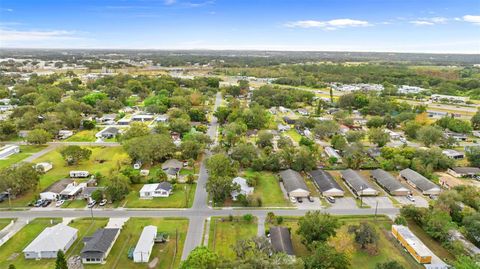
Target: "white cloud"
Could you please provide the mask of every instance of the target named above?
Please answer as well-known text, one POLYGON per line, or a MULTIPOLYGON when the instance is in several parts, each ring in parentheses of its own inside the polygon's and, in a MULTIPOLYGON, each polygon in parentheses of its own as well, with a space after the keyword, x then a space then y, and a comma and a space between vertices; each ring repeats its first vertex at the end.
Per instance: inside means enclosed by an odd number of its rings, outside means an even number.
POLYGON ((20 30, 8 29, 5 28, 1 29, 0 27, 0 41, 4 42, 17 41, 34 41, 47 40, 70 39, 74 39, 79 37, 74 36, 74 32, 70 31, 60 30, 45 31, 29 30, 24 31, 20 30))
POLYGON ((363 27, 371 25, 366 21, 350 19, 335 19, 333 20, 326 21, 308 20, 304 20, 292 22, 285 24, 286 27, 295 28, 319 28, 327 30, 334 30, 339 28, 354 27, 363 27))
POLYGON ((475 24, 480 24, 480 15, 465 15, 464 17, 463 15, 463 20, 467 22, 469 22, 475 24))
POLYGON ((172 5, 176 3, 176 0, 164 0, 164 4, 167 5, 172 5))
POLYGON ((9 8, 0 8, 0 11, 11 12, 13 12, 13 9, 9 8))
POLYGON ((442 17, 432 17, 430 18, 420 18, 416 20, 410 21, 411 24, 422 26, 429 26, 439 24, 444 24, 448 22, 449 20, 448 18, 442 17))

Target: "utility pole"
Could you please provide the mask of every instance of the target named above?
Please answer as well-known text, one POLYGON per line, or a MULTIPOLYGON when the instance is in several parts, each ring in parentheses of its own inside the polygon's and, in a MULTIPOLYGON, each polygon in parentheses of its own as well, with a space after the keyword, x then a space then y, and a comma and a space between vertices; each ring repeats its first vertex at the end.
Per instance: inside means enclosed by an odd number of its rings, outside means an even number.
POLYGON ((360 188, 361 192, 360 198, 361 202, 360 208, 364 207, 363 206, 363 192, 364 188, 363 184, 360 188))
POLYGON ((7 190, 8 196, 9 208, 11 211, 11 196, 10 198, 11 194, 11 188, 10 188, 8 189, 7 190))
POLYGON ((374 216, 375 223, 377 219, 377 213, 378 205, 378 201, 376 201, 375 214, 375 218, 374 216))
POLYGON ((93 207, 94 206, 90 207, 91 214, 92 224, 94 220, 93 211, 93 207))

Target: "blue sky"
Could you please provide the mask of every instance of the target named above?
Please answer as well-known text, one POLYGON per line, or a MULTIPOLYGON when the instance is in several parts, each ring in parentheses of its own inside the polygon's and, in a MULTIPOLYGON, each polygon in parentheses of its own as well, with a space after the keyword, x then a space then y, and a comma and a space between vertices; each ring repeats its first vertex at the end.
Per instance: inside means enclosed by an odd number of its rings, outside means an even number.
POLYGON ((228 49, 370 51, 462 53, 480 53, 480 0, 282 0, 91 0, 0 0, 0 47, 49 48, 110 48, 133 49, 228 49))

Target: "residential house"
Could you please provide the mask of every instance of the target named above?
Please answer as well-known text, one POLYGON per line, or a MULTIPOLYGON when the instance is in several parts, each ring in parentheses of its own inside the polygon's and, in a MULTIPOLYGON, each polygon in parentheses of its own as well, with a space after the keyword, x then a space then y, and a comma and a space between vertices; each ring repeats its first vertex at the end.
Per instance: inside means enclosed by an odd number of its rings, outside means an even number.
POLYGON ((66 253, 75 241, 78 235, 78 230, 74 228, 68 226, 62 223, 58 224, 44 229, 23 251, 25 259, 53 259, 57 258, 57 254, 60 250, 66 253))
POLYGON ((435 184, 417 172, 409 168, 408 168, 401 171, 399 176, 407 181, 407 183, 414 187, 415 188, 419 189, 424 195, 438 195, 441 191, 440 187, 435 184))
POLYGON ((169 178, 173 178, 178 177, 179 173, 183 167, 183 162, 179 161, 175 159, 169 159, 162 164, 162 170, 166 173, 169 178))
POLYGON ((341 172, 341 176, 349 187, 353 191, 355 195, 360 196, 375 196, 379 194, 379 192, 375 189, 359 174, 355 171, 351 169, 346 169, 348 170, 342 170, 341 172))
POLYGON ((151 199, 155 197, 169 197, 169 196, 172 192, 173 188, 172 184, 166 181, 164 181, 159 183, 145 184, 142 188, 139 193, 141 199, 151 199))
POLYGON ((72 136, 73 136, 73 131, 69 130, 60 130, 58 133, 57 137, 62 140, 66 139, 72 136))
POLYGON ((289 131, 291 128, 289 125, 278 124, 278 128, 277 126, 278 131, 283 132, 289 131))
POLYGON ((294 253, 293 244, 291 239, 291 235, 289 230, 287 227, 279 226, 272 226, 269 230, 271 244, 275 252, 282 252, 288 255, 295 255, 294 253))
POLYGON ((446 170, 448 171, 446 172, 455 177, 472 177, 478 175, 480 175, 480 168, 476 167, 453 167, 446 170))
POLYGON ((82 250, 80 255, 82 260, 82 263, 87 264, 100 264, 105 263, 109 253, 120 233, 120 229, 116 228, 101 228, 96 231, 92 236, 86 237, 85 236, 83 240, 85 244, 82 250))
POLYGON ((307 110, 303 108, 299 108, 298 110, 297 108, 297 112, 301 115, 304 116, 308 116, 309 114, 308 110, 307 110))
POLYGON ((427 110, 427 113, 429 117, 435 118, 439 118, 447 116, 448 114, 447 112, 441 111, 427 110))
POLYGON ((124 118, 121 119, 117 121, 117 125, 125 126, 130 124, 132 120, 129 118, 124 117, 124 118))
POLYGON ((414 258, 417 262, 423 264, 427 264, 431 263, 433 254, 429 248, 423 244, 423 243, 418 237, 414 235, 408 227, 401 225, 392 225, 392 234, 400 243, 414 258))
POLYGON ((246 179, 242 177, 235 177, 232 181, 232 182, 240 187, 240 190, 238 191, 233 191, 231 194, 233 200, 235 201, 237 200, 237 196, 241 194, 242 195, 247 196, 253 193, 254 191, 254 187, 250 187, 247 183, 247 179, 246 179))
POLYGON ((280 172, 279 174, 289 197, 300 198, 302 198, 310 196, 310 192, 304 181, 303 177, 297 172, 291 169, 287 169, 280 172))
POLYGON ((417 94, 426 90, 426 89, 419 87, 413 86, 403 85, 398 88, 398 93, 403 94, 417 94))
POLYGON ((50 171, 52 168, 53 170, 53 164, 51 163, 46 162, 43 162, 35 164, 35 169, 36 169, 43 172, 44 173, 50 171))
POLYGON ((155 118, 155 121, 159 123, 164 123, 168 122, 169 116, 166 114, 162 114, 164 115, 160 115, 155 118))
POLYGON ((331 197, 336 196, 343 197, 344 195, 344 191, 333 177, 331 174, 326 171, 320 169, 316 169, 307 173, 321 193, 324 197, 329 196, 331 197))
POLYGON ((101 117, 96 119, 96 121, 98 124, 111 125, 115 124, 115 120, 117 115, 115 114, 105 114, 101 117))
POLYGON ((0 148, 0 159, 4 159, 9 157, 10 156, 14 154, 18 154, 20 151, 20 147, 17 145, 7 145, 0 148))
POLYGON ((90 173, 87 171, 70 171, 69 174, 71 178, 85 178, 90 176, 90 173))
POLYGON ((96 133, 95 137, 98 138, 104 139, 108 139, 116 137, 120 132, 120 131, 118 128, 110 126, 111 127, 106 127, 97 133, 96 133))
POLYGON ((49 200, 53 201, 63 199, 70 199, 75 197, 86 187, 86 183, 78 183, 71 179, 64 179, 59 181, 55 182, 45 189, 40 193, 40 198, 45 200, 49 200))
POLYGON ((324 147, 325 154, 330 158, 335 158, 337 163, 342 163, 342 158, 337 151, 333 148, 329 146, 324 147))
POLYGON ((472 130, 472 135, 476 137, 480 137, 480 130, 474 130, 473 132, 472 130))
POLYGON ((152 225, 149 225, 144 227, 136 246, 133 252, 133 261, 136 263, 148 263, 155 240, 157 233, 157 227, 152 225))
POLYGON ((153 120, 154 118, 154 116, 153 115, 143 114, 136 114, 138 115, 133 115, 131 118, 132 121, 143 122, 148 122, 153 120))
POLYGON ((442 151, 443 154, 449 158, 454 159, 462 159, 464 158, 464 154, 458 151, 451 149, 446 149, 442 151))
POLYGON ((455 139, 455 140, 460 142, 469 140, 468 139, 468 136, 465 134, 459 133, 448 131, 447 130, 444 134, 446 138, 451 137, 455 139))
POLYGON ((409 194, 410 190, 406 187, 404 186, 396 179, 389 173, 384 170, 380 169, 376 169, 376 170, 371 171, 371 176, 380 186, 386 190, 392 195, 401 196, 405 196, 409 194))
POLYGON ((471 242, 465 238, 465 236, 457 230, 453 229, 448 232, 450 237, 450 240, 453 241, 459 241, 462 245, 464 249, 465 250, 472 256, 476 256, 480 255, 480 249, 471 242))
POLYGON ((468 100, 469 102, 469 97, 456 96, 437 94, 432 94, 430 98, 432 101, 436 102, 443 101, 455 103, 466 103, 468 100))
POLYGON ((285 116, 284 115, 283 119, 286 124, 295 124, 296 120, 292 118, 285 116))

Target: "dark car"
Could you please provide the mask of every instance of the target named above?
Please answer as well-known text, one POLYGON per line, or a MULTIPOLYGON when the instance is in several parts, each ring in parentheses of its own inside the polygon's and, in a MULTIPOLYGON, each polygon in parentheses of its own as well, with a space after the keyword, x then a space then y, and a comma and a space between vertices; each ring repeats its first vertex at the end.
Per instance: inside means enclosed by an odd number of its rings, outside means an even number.
POLYGON ((308 196, 308 200, 311 202, 314 202, 314 199, 310 196, 308 196))
POLYGON ((301 197, 297 197, 298 204, 299 203, 303 203, 303 199, 301 197))
POLYGON ((41 200, 37 200, 33 205, 35 207, 41 207, 43 205, 44 201, 45 200, 39 199, 41 200))
POLYGON ((51 203, 51 201, 49 200, 44 200, 41 206, 44 207, 46 207, 50 205, 51 203))
POLYGON ((9 194, 7 193, 9 192, 4 192, 0 193, 0 202, 2 202, 8 199, 9 194))
POLYGON ((334 197, 326 196, 326 200, 331 203, 335 203, 335 198, 334 197))

